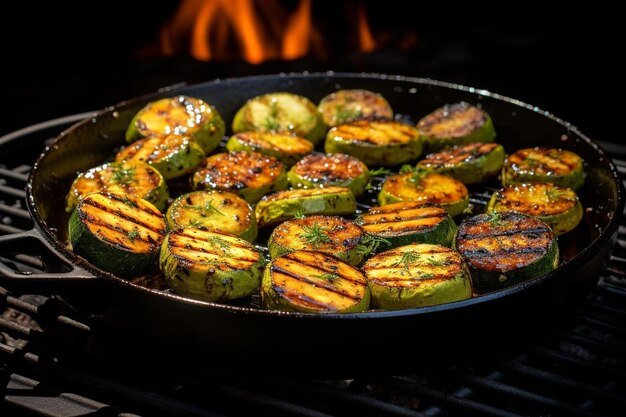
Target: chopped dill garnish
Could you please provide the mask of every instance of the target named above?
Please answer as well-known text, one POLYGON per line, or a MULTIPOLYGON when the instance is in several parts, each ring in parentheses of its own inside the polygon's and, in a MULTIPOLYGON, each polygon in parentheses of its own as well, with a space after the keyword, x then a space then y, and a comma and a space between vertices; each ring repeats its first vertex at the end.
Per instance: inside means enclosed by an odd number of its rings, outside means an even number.
POLYGON ((398 266, 402 265, 404 270, 410 275, 410 271, 409 267, 419 258, 417 254, 413 252, 404 252, 401 258, 394 266, 398 266))
POLYGON ((409 181, 413 183, 419 183, 421 180, 432 172, 431 170, 418 166, 417 166, 412 170, 412 175, 409 181))
POLYGON ((271 131, 276 131, 280 128, 280 124, 277 118, 278 116, 278 108, 276 100, 272 100, 270 104, 270 114, 265 118, 264 125, 266 130, 271 131))
POLYGON ((227 241, 226 241, 222 238, 218 236, 210 236, 207 240, 207 242, 212 248, 221 250, 224 254, 228 253, 230 251, 230 247, 227 241))
POLYGON ((403 164, 399 171, 400 174, 405 174, 411 172, 413 172, 414 169, 413 166, 409 165, 410 164, 405 164, 404 166, 403 164))
POLYGON ((355 249, 357 254, 361 255, 366 256, 372 253, 376 253, 381 245, 387 246, 391 246, 391 242, 384 238, 368 234, 365 234, 355 249))
POLYGON ((553 202, 562 198, 571 199, 567 197, 571 197, 570 191, 566 189, 547 189, 545 193, 545 194, 549 201, 553 202))
POLYGON ((304 210, 300 207, 298 207, 295 211, 293 215, 295 219, 303 219, 305 216, 304 210))
POLYGON ((488 221, 493 224, 497 226, 501 226, 504 224, 500 213, 495 211, 493 212, 491 212, 488 221))
POLYGON ((417 278, 422 279, 429 279, 434 277, 435 276, 431 273, 424 273, 426 274, 422 274, 417 278))
POLYGON ((202 209, 201 212, 205 215, 211 212, 215 213, 222 216, 226 216, 214 206, 212 205, 213 201, 214 200, 211 200, 205 204, 202 209))
POLYGON ((134 242, 139 236, 139 231, 136 229, 132 229, 132 230, 128 232, 128 239, 132 242, 134 242))
POLYGON ((336 115, 335 119, 337 123, 342 123, 356 119, 362 117, 363 113, 361 109, 355 108, 346 107, 345 105, 336 105, 335 107, 336 115))
POLYGON ((324 274, 315 275, 311 275, 311 277, 316 278, 322 279, 327 281, 332 282, 339 278, 339 275, 338 275, 334 273, 322 273, 324 274))
POLYGON ((389 174, 391 172, 389 169, 380 167, 382 168, 378 168, 370 170, 369 172, 371 176, 376 176, 389 174))
POLYGON ((136 202, 132 201, 129 197, 125 195, 122 200, 123 203, 131 207, 136 208, 138 207, 136 202))
POLYGON ((426 261, 429 265, 434 266, 441 266, 445 265, 445 262, 442 260, 436 259, 432 257, 428 258, 427 257, 426 261))
POLYGON ((320 226, 315 223, 312 227, 307 226, 303 226, 304 233, 301 233, 299 236, 306 240, 310 244, 314 245, 318 245, 324 243, 329 243, 331 240, 324 229, 320 226))
POLYGON ((540 162, 536 159, 531 157, 527 157, 525 160, 526 163, 531 166, 537 165, 540 162))
POLYGON ((135 167, 127 168, 121 167, 113 170, 113 181, 120 184, 125 185, 129 185, 133 181, 135 173, 135 167))

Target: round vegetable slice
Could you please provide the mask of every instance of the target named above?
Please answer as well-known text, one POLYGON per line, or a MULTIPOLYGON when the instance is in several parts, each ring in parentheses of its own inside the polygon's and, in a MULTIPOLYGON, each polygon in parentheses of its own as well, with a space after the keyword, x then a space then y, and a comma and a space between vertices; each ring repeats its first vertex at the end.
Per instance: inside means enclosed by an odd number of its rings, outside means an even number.
POLYGON ((553 232, 549 225, 539 219, 523 214, 512 212, 494 213, 476 215, 465 220, 459 227, 454 245, 470 267, 475 288, 486 291, 507 287, 544 274, 556 268, 559 261, 558 246, 553 232))
POLYGON ((313 189, 291 190, 278 192, 264 197, 255 207, 255 213, 259 226, 265 226, 304 215, 315 214, 327 214, 331 215, 352 214, 356 211, 356 201, 353 193, 349 189, 341 187, 327 187, 322 189, 313 189))
POLYGON ((288 178, 291 184, 295 188, 323 188, 329 186, 345 187, 351 189, 355 196, 362 194, 365 190, 371 178, 367 166, 357 158, 344 154, 314 154, 305 157, 293 166, 288 173, 288 178))
POLYGON ((195 172, 192 178, 192 185, 194 189, 214 189, 235 192, 251 204, 256 203, 261 197, 269 192, 286 189, 288 182, 284 168, 284 164, 272 157, 258 153, 236 152, 215 154, 205 159, 204 167, 195 172))
POLYGON ((360 312, 368 309, 370 301, 370 292, 364 274, 353 266, 335 257, 321 252, 295 251, 282 256, 271 261, 267 266, 263 275, 261 287, 261 296, 262 304, 267 308, 275 310, 294 311, 316 313, 337 313, 360 312))
POLYGON ((314 146, 310 141, 299 137, 281 134, 257 132, 243 132, 232 135, 226 144, 227 151, 240 151, 257 152, 274 157, 282 162, 287 166, 291 166, 303 157, 313 152, 314 146))
POLYGON ((418 202, 401 202, 372 208, 357 218, 356 223, 360 225, 367 234, 389 241, 388 249, 414 243, 424 243, 437 244, 450 247, 452 245, 457 228, 455 223, 446 210, 436 205, 418 202))
POLYGON ((504 186, 516 183, 529 183, 534 182, 551 183, 576 190, 584 184, 585 176, 582 158, 573 152, 559 149, 537 147, 518 150, 507 157, 502 170, 502 182, 504 186))
POLYGON ((160 254, 160 268, 163 273, 168 284, 179 293, 195 298, 210 301, 224 301, 247 297, 258 291, 265 260, 252 244, 242 239, 229 235, 193 228, 182 228, 170 232, 163 243, 160 254))
POLYGON ((394 114, 390 105, 382 95, 363 89, 353 89, 351 90, 339 90, 324 97, 319 103, 318 108, 326 125, 333 127, 338 125, 355 121, 361 119, 393 119, 394 114))
POLYGON ((436 110, 422 118, 417 125, 426 147, 431 151, 437 151, 449 146, 468 144, 474 142, 493 142, 496 135, 492 120, 488 114, 483 110, 464 102, 454 104, 446 105, 436 110))
POLYGON ((105 193, 92 193, 81 199, 70 217, 68 228, 68 235, 74 252, 88 260, 92 264, 104 270, 120 276, 134 276, 145 272, 155 264, 161 243, 166 233, 166 226, 164 217, 154 205, 136 196, 105 193))
POLYGON ((284 222, 275 228, 270 237, 268 243, 269 254, 272 259, 297 250, 311 250, 330 254, 353 265, 358 265, 362 260, 364 255, 361 245, 364 235, 363 230, 353 222, 340 217, 328 216, 310 216, 284 222))
POLYGON ((582 219, 583 213, 582 206, 575 192, 571 189, 557 186, 553 184, 534 183, 532 184, 518 184, 509 186, 494 193, 486 209, 490 212, 506 212, 513 211, 533 216, 538 218, 550 225, 557 236, 568 232, 574 229, 582 219))
POLYGON ((232 128, 234 133, 250 131, 281 133, 291 134, 308 139, 315 144, 320 142, 326 131, 326 127, 314 104, 307 98, 287 92, 276 92, 255 97, 249 100, 239 110, 233 119, 232 128))
POLYGON ((423 203, 431 203, 440 205, 443 208, 453 217, 461 213, 468 207, 469 201, 469 192, 463 183, 451 177, 424 170, 416 169, 415 171, 388 177, 385 181, 379 194, 378 199, 381 205, 398 202, 407 201, 417 201, 423 203))
POLYGON ((132 161, 121 161, 104 164, 82 173, 75 179, 66 198, 66 211, 70 212, 76 207, 81 197, 94 192, 109 192, 115 194, 130 195, 142 198, 153 204, 160 210, 165 209, 169 194, 167 186, 163 177, 157 170, 145 163, 132 161))
POLYGON ((183 227, 193 227, 233 235, 250 242, 256 239, 258 231, 254 211, 247 202, 234 193, 223 191, 196 191, 178 197, 168 208, 166 216, 169 229, 171 230, 183 227))
POLYGON ((138 140, 120 151, 116 156, 116 161, 135 161, 147 163, 155 168, 166 179, 176 178, 194 171, 199 164, 204 160, 205 154, 201 147, 192 139, 186 136, 174 135, 168 135, 138 140))
POLYGON ((479 183, 490 177, 499 173, 502 167, 505 157, 504 149, 501 145, 494 143, 483 143, 475 142, 470 144, 458 146, 435 153, 428 154, 425 158, 418 163, 419 166, 425 168, 433 170, 441 174, 448 175, 457 179, 467 185, 479 183))
POLYGON ((422 152, 422 143, 418 130, 411 126, 400 122, 392 121, 368 120, 361 120, 345 124, 330 129, 327 135, 325 145, 325 153, 342 153, 355 156, 369 166, 390 166, 405 163, 418 158, 422 152))
POLYGON ((126 139, 129 143, 148 136, 179 135, 190 136, 201 146, 205 154, 209 154, 218 146, 224 135, 225 129, 224 121, 218 111, 212 106, 197 98, 180 95, 175 97, 165 98, 148 104, 137 113, 132 120, 126 132, 126 139))
POLYGON ((372 257, 364 264, 363 268, 371 289, 372 306, 388 310, 393 310, 441 304, 466 299, 472 297, 472 288, 470 276, 466 266, 458 253, 449 248, 438 245, 424 244, 411 244, 386 251, 372 257))

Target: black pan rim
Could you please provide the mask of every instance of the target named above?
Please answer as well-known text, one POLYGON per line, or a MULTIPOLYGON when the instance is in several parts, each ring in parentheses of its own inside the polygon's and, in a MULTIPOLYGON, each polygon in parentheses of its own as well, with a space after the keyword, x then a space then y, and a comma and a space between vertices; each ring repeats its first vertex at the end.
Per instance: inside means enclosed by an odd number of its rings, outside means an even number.
POLYGON ((277 311, 217 303, 198 300, 141 286, 95 267, 76 255, 66 247, 46 225, 36 207, 32 184, 37 175, 38 167, 55 148, 55 145, 83 125, 96 122, 98 118, 121 107, 156 97, 164 93, 183 94, 186 88, 215 85, 224 83, 272 80, 278 77, 293 79, 328 78, 352 78, 388 80, 441 87, 480 95, 528 109, 561 125, 575 134, 595 151, 612 173, 612 179, 617 186, 616 214, 622 213, 626 201, 623 187, 617 168, 601 147, 572 124, 548 112, 520 100, 485 90, 458 84, 425 78, 364 72, 360 73, 349 73, 329 71, 312 73, 304 72, 285 73, 216 79, 204 83, 167 87, 150 94, 123 101, 113 106, 109 106, 65 130, 40 154, 29 175, 26 187, 28 208, 37 228, 42 232, 47 242, 73 264, 85 269, 96 277, 126 288, 156 297, 201 308, 220 310, 226 313, 317 320, 345 320, 378 319, 434 314, 450 310, 468 308, 474 305, 496 301, 547 283, 559 276, 573 270, 590 259, 595 254, 613 237, 619 226, 619 215, 613 215, 605 229, 584 249, 573 258, 550 272, 504 289, 498 290, 465 300, 431 306, 389 311, 370 311, 358 313, 327 313, 323 314, 277 311))

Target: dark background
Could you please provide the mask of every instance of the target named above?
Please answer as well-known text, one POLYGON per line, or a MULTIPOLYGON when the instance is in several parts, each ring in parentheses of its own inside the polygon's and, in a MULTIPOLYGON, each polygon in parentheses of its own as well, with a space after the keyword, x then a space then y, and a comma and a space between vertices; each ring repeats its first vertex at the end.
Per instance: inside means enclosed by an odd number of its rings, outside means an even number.
POLYGON ((372 30, 388 32, 391 42, 370 54, 358 53, 350 43, 344 23, 353 3, 318 2, 314 3, 314 18, 331 42, 328 58, 323 60, 312 57, 291 61, 277 61, 251 65, 242 61, 200 62, 184 54, 166 58, 158 55, 155 45, 160 27, 176 8, 177 2, 133 2, 125 5, 114 2, 86 2, 82 6, 19 4, 12 13, 4 13, 0 33, 4 80, 0 134, 55 117, 97 109, 179 82, 195 83, 216 78, 291 71, 366 71, 426 77, 470 85, 517 98, 547 110, 571 122, 594 139, 620 142, 621 106, 612 104, 621 101, 620 69, 615 62, 624 50, 618 13, 589 4, 575 10, 545 11, 541 4, 507 3, 504 10, 489 10, 501 16, 491 17, 482 3, 459 11, 451 4, 439 9, 428 9, 416 3, 419 13, 408 12, 405 1, 366 1, 372 30), (409 33, 418 33, 409 48, 401 40, 409 33))

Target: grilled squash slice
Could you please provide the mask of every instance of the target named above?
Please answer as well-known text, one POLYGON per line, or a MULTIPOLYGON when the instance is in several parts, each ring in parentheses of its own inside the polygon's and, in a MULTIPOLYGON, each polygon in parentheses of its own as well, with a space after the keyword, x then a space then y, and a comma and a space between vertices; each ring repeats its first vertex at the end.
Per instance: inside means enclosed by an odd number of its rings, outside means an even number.
POLYGON ((362 194, 365 190, 371 178, 368 168, 365 164, 358 159, 352 156, 344 154, 313 154, 302 159, 291 168, 287 175, 292 187, 297 188, 323 188, 329 186, 345 187, 350 189, 355 196, 362 194))
POLYGON ((317 215, 286 221, 276 227, 272 233, 268 242, 268 248, 271 259, 274 259, 285 254, 299 250, 311 250, 330 254, 353 265, 357 265, 362 261, 364 254, 360 249, 364 234, 362 229, 354 223, 341 217, 325 216, 317 215))
POLYGON ((337 258, 322 252, 296 251, 272 260, 267 266, 263 275, 261 287, 261 296, 262 304, 267 308, 275 310, 294 311, 316 313, 338 313, 361 312, 369 309, 370 297, 370 292, 364 275, 360 270, 337 258))
POLYGON ((463 183, 451 177, 424 170, 417 169, 416 171, 391 176, 386 179, 378 196, 378 199, 381 205, 398 202, 407 201, 415 201, 423 203, 427 203, 438 204, 448 212, 453 217, 461 213, 468 207, 469 201, 469 192, 463 183))
POLYGON ((189 136, 197 142, 207 155, 218 146, 224 135, 225 125, 221 116, 215 108, 199 99, 181 95, 174 97, 162 99, 148 104, 137 113, 132 120, 126 132, 126 140, 130 143, 145 137, 169 135, 171 134, 189 136))
POLYGON ((550 225, 557 236, 564 234, 574 229, 582 219, 583 213, 582 206, 575 192, 571 189, 557 186, 553 184, 533 183, 535 184, 518 184, 509 186, 494 193, 487 207, 487 212, 506 212, 513 211, 537 217, 550 225))
POLYGON ((118 152, 116 156, 116 161, 135 161, 147 163, 155 168, 166 180, 178 177, 193 172, 196 168, 205 158, 205 154, 202 148, 192 139, 185 136, 173 135, 142 139, 135 142, 118 152))
POLYGON ((314 146, 310 141, 299 137, 281 134, 257 132, 243 132, 232 135, 226 144, 226 149, 230 151, 237 151, 258 152, 265 155, 271 156, 281 161, 287 166, 291 166, 303 157, 313 152, 314 146))
POLYGON ((354 89, 352 90, 340 90, 326 96, 319 102, 318 109, 326 125, 332 127, 362 119, 393 119, 394 114, 390 105, 382 95, 363 89, 354 89))
POLYGON ((446 210, 436 205, 418 202, 401 202, 372 208, 357 218, 356 223, 360 225, 367 234, 385 239, 390 243, 389 249, 414 243, 424 243, 437 244, 448 247, 452 245, 457 228, 455 223, 446 210))
POLYGON ((502 167, 505 157, 504 149, 501 145, 494 143, 483 143, 476 142, 466 145, 457 146, 434 153, 429 154, 417 164, 420 166, 457 179, 467 185, 479 183, 499 173, 502 167))
POLYGON ((205 159, 204 167, 196 171, 192 178, 192 188, 197 189, 214 189, 235 192, 251 204, 257 203, 261 197, 269 192, 286 189, 288 182, 283 163, 270 156, 263 155, 259 153, 237 152, 215 154, 205 159))
POLYGON ((356 211, 356 201, 354 195, 349 189, 341 187, 327 187, 322 189, 291 190, 278 192, 264 197, 255 207, 255 212, 258 223, 261 227, 287 220, 303 215, 316 214, 327 214, 331 215, 352 214, 356 211))
POLYGON ((232 128, 235 133, 251 131, 291 134, 305 138, 315 144, 321 141, 326 131, 326 127, 314 104, 309 99, 295 94, 284 92, 276 92, 255 97, 249 100, 239 110, 233 119, 232 128))
POLYGON ((108 163, 81 173, 74 181, 66 198, 66 212, 72 212, 82 197, 93 192, 109 192, 115 194, 130 195, 142 198, 153 204, 160 210, 165 209, 169 194, 168 189, 163 177, 157 170, 145 163, 131 161, 108 163))
POLYGON ((504 186, 516 183, 530 183, 534 182, 551 183, 576 190, 582 187, 585 181, 584 164, 582 158, 573 152, 566 150, 536 147, 519 150, 507 157, 502 172, 502 182, 504 186))
POLYGON ((436 305, 466 299, 472 297, 472 288, 470 276, 466 266, 458 253, 449 248, 438 245, 426 244, 411 244, 386 251, 372 257, 364 264, 363 268, 370 286, 373 307, 391 310, 436 305))
POLYGON ((452 105, 446 105, 425 116, 418 122, 417 126, 427 149, 433 152, 440 150, 448 146, 461 145, 468 144, 474 142, 493 142, 495 138, 496 134, 492 121, 489 115, 483 110, 464 102, 460 102, 452 105))
POLYGON ((182 228, 170 232, 166 237, 161 248, 159 264, 167 282, 178 293, 206 301, 224 301, 247 297, 258 291, 265 260, 252 244, 242 239, 229 235, 193 228, 182 228))
POLYGON ((250 242, 256 239, 258 231, 254 211, 248 203, 234 193, 223 191, 196 191, 178 197, 169 207, 166 214, 169 230, 185 227, 193 227, 233 235, 250 242))
POLYGON ((330 129, 327 135, 325 145, 325 153, 342 153, 354 156, 370 166, 391 166, 406 163, 419 157, 422 152, 422 143, 418 130, 411 126, 400 122, 392 121, 384 121, 361 120, 345 124, 330 129))
POLYGON ((104 270, 120 276, 133 276, 143 273, 156 263, 160 246, 166 233, 166 226, 164 217, 154 205, 136 196, 105 193, 92 193, 81 199, 69 219, 68 234, 74 252, 83 257, 96 266, 104 270))
POLYGON ((474 216, 466 220, 460 225, 455 241, 455 246, 470 268, 475 289, 486 291, 507 287, 531 278, 542 275, 556 268, 559 261, 558 247, 554 234, 549 225, 539 219, 523 214, 511 212, 500 213, 496 212, 474 216))

